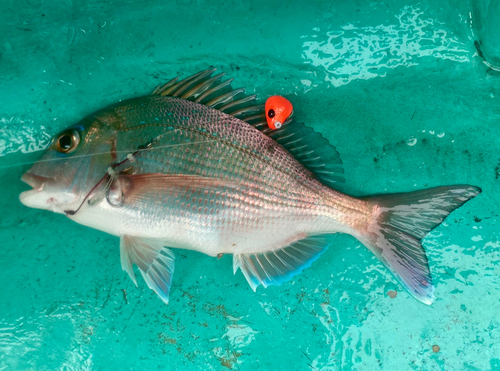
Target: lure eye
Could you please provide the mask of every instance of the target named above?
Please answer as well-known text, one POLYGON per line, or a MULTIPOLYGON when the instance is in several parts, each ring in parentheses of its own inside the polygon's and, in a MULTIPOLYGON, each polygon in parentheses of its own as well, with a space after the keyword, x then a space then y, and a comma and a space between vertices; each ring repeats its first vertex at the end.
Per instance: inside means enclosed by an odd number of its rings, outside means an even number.
POLYGON ((271 118, 273 118, 275 115, 275 111, 273 109, 269 109, 268 113, 268 117, 271 118))
POLYGON ((77 130, 70 130, 72 131, 67 131, 60 134, 56 140, 55 147, 56 150, 61 153, 69 153, 75 150, 80 142, 80 136, 77 130))

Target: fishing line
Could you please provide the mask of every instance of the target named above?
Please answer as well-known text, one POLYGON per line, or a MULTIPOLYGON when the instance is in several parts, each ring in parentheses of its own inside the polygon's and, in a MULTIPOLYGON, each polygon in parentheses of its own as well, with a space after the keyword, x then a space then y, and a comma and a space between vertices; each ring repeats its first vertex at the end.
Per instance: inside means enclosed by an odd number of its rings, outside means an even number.
MULTIPOLYGON (((104 152, 82 155, 74 156, 65 158, 55 159, 39 160, 9 165, 0 166, 0 170, 3 169, 33 164, 39 162, 44 162, 65 161, 71 159, 75 159, 94 156, 102 155, 106 154, 110 154, 110 150, 106 152, 104 152)), ((211 141, 216 139, 209 139, 211 140, 198 141, 196 142, 182 143, 171 145, 160 146, 148 149, 160 149, 187 145, 198 144, 211 141)), ((172 131, 159 135, 152 139, 150 143, 153 143, 153 141, 157 141, 167 135, 174 134, 178 132, 183 130, 178 128, 172 131)), ((120 151, 113 151, 113 153, 128 153, 132 150, 122 150, 120 151)), ((29 153, 33 153, 46 150, 46 149, 42 149, 30 152, 29 153)), ((143 148, 139 147, 139 150, 146 150, 143 148)), ((205 122, 200 123, 204 124, 205 122)))
MULTIPOLYGON (((10 165, 0 166, 0 169, 10 168, 20 166, 32 164, 40 162, 48 162, 63 161, 87 157, 110 154, 112 152, 108 151, 104 152, 74 156, 65 158, 52 159, 42 160, 38 160, 10 165)), ((214 141, 214 138, 209 140, 199 141, 194 142, 184 143, 169 145, 159 146, 147 149, 147 148, 137 150, 140 152, 147 150, 163 149, 165 148, 174 147, 204 143, 214 141)), ((121 150, 119 151, 113 151, 113 153, 130 153, 130 150, 121 150)))

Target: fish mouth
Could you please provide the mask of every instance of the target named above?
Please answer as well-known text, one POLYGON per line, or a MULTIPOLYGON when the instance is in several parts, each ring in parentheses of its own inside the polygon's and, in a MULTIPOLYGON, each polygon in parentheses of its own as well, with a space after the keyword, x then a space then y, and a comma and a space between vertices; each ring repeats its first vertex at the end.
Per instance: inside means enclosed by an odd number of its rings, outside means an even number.
POLYGON ((58 187, 57 180, 51 177, 46 177, 27 172, 21 177, 21 181, 32 187, 32 189, 23 192, 19 195, 19 199, 22 204, 28 207, 39 209, 52 211, 58 213, 63 213, 65 207, 75 201, 75 195, 69 192, 66 192, 58 187))
POLYGON ((45 177, 36 175, 31 173, 26 173, 21 177, 21 181, 27 184, 33 188, 32 192, 33 191, 39 192, 42 191, 44 186, 46 182, 50 180, 50 178, 45 177))

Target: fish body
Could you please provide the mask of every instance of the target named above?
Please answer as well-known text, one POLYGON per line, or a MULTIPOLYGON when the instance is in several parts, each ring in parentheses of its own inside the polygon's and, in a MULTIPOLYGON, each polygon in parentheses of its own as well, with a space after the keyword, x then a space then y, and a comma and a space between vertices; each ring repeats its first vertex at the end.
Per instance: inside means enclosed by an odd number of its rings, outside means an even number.
POLYGON ((120 237, 122 266, 136 283, 132 266, 136 265, 149 286, 167 303, 174 266, 174 256, 170 248, 192 249, 212 256, 234 254, 234 271, 241 269, 251 286, 280 284, 310 265, 329 245, 322 236, 339 232, 352 234, 375 253, 410 293, 423 303, 432 303, 434 289, 421 239, 453 210, 480 192, 477 187, 467 186, 442 187, 405 194, 355 198, 335 190, 328 181, 341 180, 343 171, 330 166, 317 153, 317 148, 326 146, 324 138, 291 121, 273 137, 248 122, 258 115, 238 117, 238 112, 252 112, 245 104, 245 98, 235 101, 230 91, 208 101, 201 99, 217 87, 209 74, 203 72, 166 88, 163 93, 128 100, 99 111, 57 135, 43 157, 21 178, 35 189, 21 193, 20 198, 25 205, 65 214, 76 222, 120 237), (226 108, 232 104, 239 111, 228 114, 226 108))
MULTIPOLYGON (((127 101, 112 110, 116 119, 111 127, 107 125, 101 129, 111 131, 105 137, 115 137, 117 152, 130 150, 157 138, 155 146, 161 148, 144 152, 137 156, 132 166, 134 175, 153 174, 171 175, 171 179, 161 176, 145 177, 130 188, 121 208, 113 207, 104 197, 99 204, 91 206, 87 204, 71 218, 77 222, 117 236, 128 235, 161 239, 171 247, 196 250, 213 256, 228 253, 259 253, 276 249, 309 235, 342 231, 351 233, 358 227, 365 225, 372 211, 366 202, 350 197, 325 186, 276 142, 253 127, 229 115, 196 103, 170 97, 151 96, 127 101)), ((103 116, 96 116, 94 122, 107 122, 110 112, 106 111, 103 116)), ((103 174, 109 164, 104 164, 96 175, 103 174)))

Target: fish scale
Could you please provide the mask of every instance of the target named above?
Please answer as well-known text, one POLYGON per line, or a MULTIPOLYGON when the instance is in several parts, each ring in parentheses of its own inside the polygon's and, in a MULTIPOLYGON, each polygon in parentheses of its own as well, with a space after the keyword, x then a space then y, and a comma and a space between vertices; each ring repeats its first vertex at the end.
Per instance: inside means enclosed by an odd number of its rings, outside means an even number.
POLYGON ((434 288, 427 258, 421 242, 427 233, 441 223, 448 214, 481 192, 479 188, 467 185, 445 186, 407 193, 356 198, 334 189, 344 180, 339 154, 321 134, 287 118, 277 131, 265 127, 263 106, 251 106, 256 97, 240 97, 243 89, 231 90, 228 81, 220 82, 221 75, 210 77, 215 70, 206 70, 180 81, 175 79, 154 91, 153 95, 124 101, 96 112, 57 135, 43 157, 21 178, 34 189, 21 193, 20 198, 25 205, 63 213, 77 222, 120 237, 121 266, 136 283, 133 265, 137 267, 148 285, 167 303, 174 269, 174 255, 170 248, 192 249, 210 255, 233 254, 233 271, 241 269, 251 287, 281 284, 311 265, 330 245, 325 235, 339 232, 352 234, 375 254, 410 294, 423 303, 432 304, 434 288), (238 118, 227 112, 232 110, 238 118))

